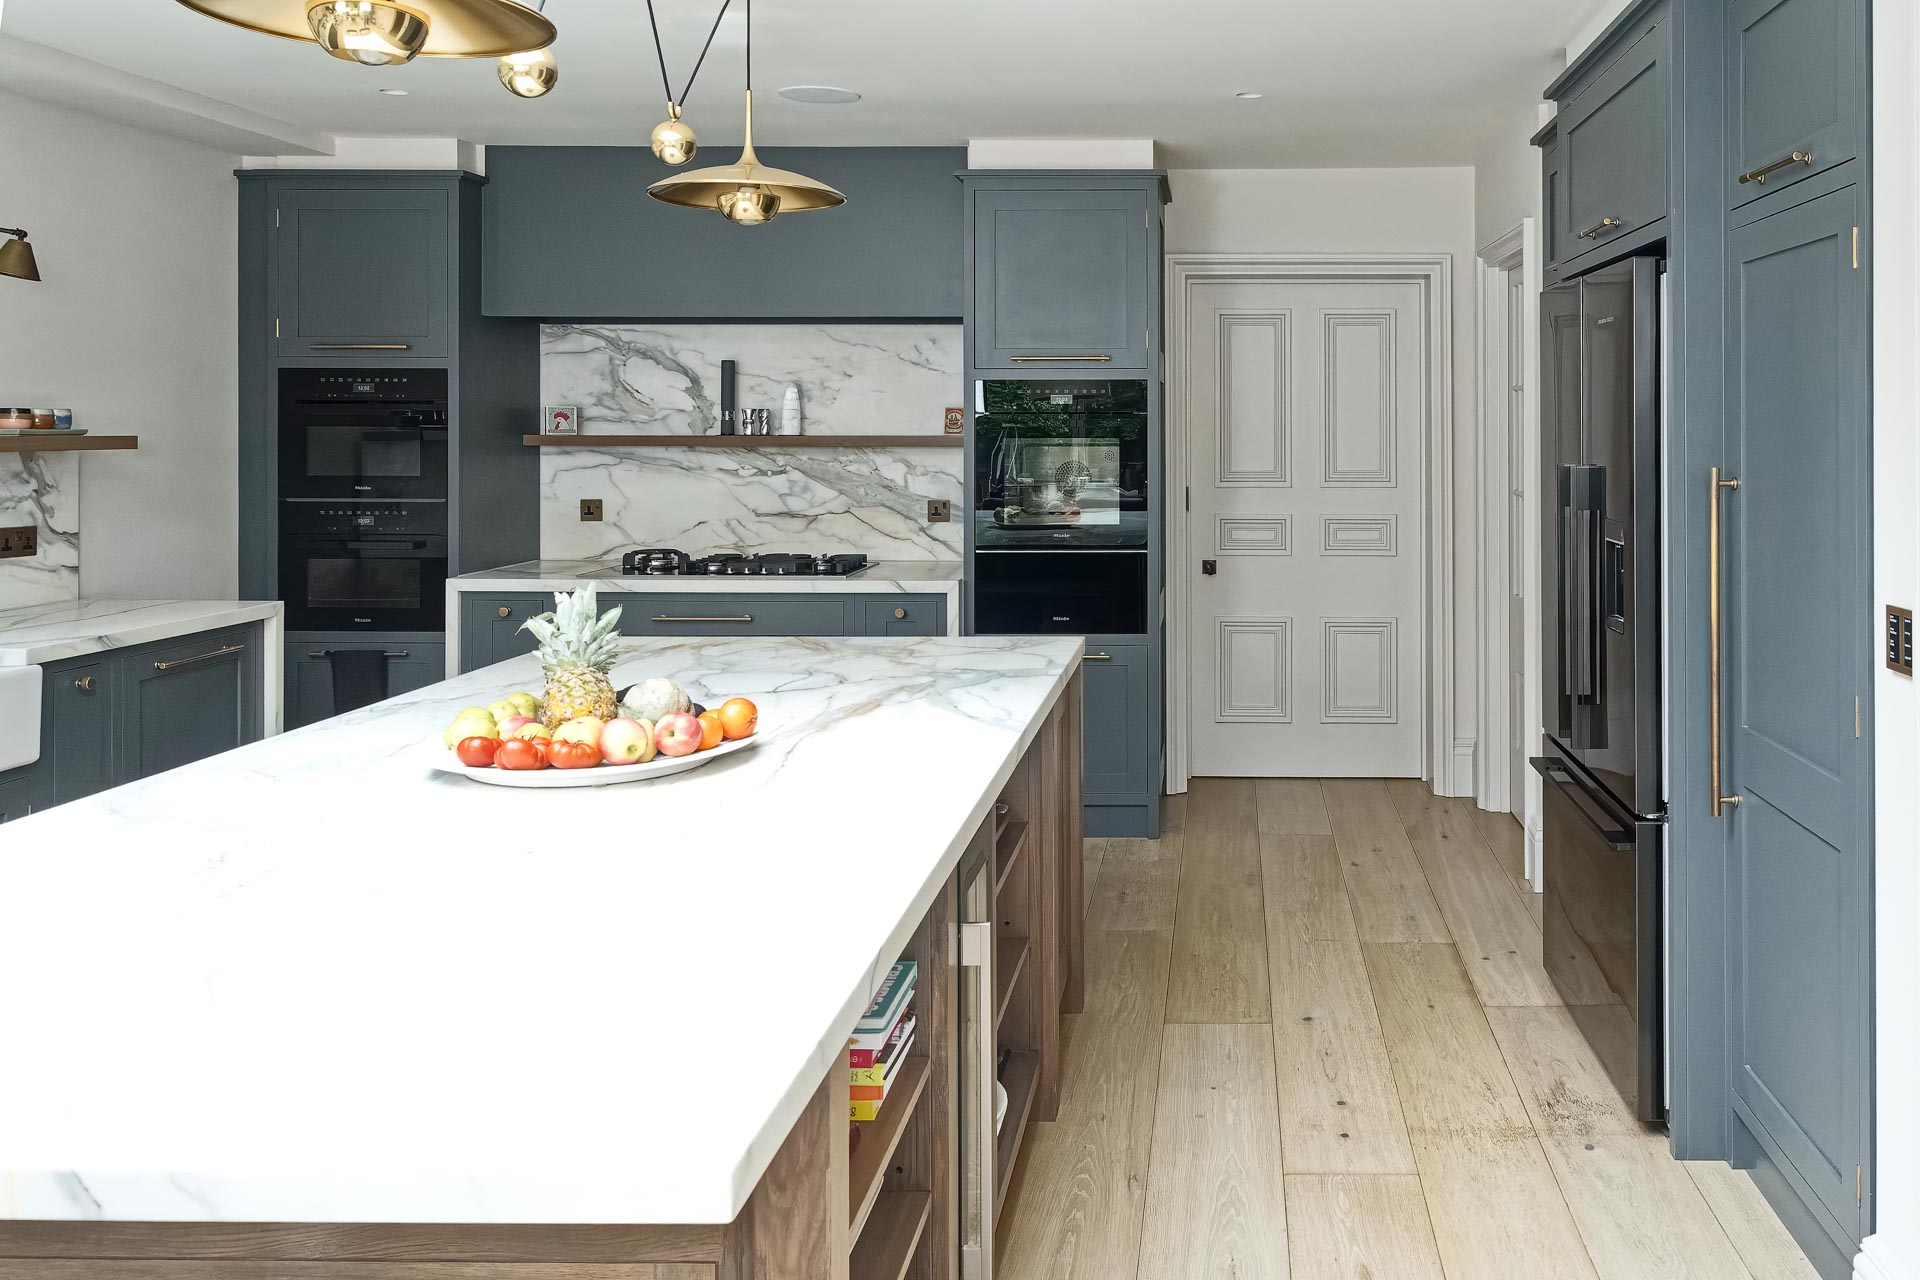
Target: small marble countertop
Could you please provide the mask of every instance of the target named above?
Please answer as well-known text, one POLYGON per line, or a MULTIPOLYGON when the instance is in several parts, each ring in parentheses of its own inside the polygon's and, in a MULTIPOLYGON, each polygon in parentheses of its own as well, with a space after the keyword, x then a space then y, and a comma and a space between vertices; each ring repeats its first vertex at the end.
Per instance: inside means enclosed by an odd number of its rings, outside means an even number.
MULTIPOLYGON (((269 621, 277 631, 284 607, 278 602, 179 600, 92 600, 33 606, 0 612, 0 666, 34 665, 256 621, 269 621)), ((269 673, 280 665, 277 655, 270 660, 269 673)))
POLYGON ((0 1219, 264 1222, 726 1223, 735 1218, 820 1082, 843 1055, 847 1035, 1079 666, 1078 638, 630 639, 612 671, 615 684, 670 675, 704 703, 745 695, 760 705, 760 744, 679 777, 585 790, 515 791, 433 771, 442 728, 459 709, 541 684, 537 657, 523 657, 8 824, 0 852, 0 996, 10 1048, 0 1060, 0 1219))

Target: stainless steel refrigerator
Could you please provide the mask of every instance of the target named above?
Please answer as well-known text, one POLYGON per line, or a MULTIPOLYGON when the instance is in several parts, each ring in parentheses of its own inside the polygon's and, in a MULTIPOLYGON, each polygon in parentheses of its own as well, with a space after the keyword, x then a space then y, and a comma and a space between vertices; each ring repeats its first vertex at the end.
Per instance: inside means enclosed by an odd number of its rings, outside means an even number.
POLYGON ((1660 260, 1635 257, 1547 289, 1542 293, 1543 579, 1543 740, 1533 765, 1543 778, 1544 964, 1576 1022, 1638 1115, 1649 1122, 1665 1120, 1663 972, 1665 801, 1661 661, 1662 600, 1661 423, 1662 407, 1660 260))

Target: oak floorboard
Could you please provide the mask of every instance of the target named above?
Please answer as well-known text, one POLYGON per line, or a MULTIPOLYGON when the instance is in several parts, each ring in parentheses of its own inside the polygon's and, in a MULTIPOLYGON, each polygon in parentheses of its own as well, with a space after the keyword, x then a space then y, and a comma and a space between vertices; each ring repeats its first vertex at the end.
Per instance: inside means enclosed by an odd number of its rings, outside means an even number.
POLYGON ((1090 931, 1087 936, 1087 1009, 1065 1019, 1062 1106, 1055 1122, 1030 1126, 998 1230, 1001 1241, 997 1273, 1007 1280, 1124 1280, 1135 1275, 1147 1183, 1161 1056, 1160 1044, 1171 943, 1166 933, 1090 931))
POLYGON ((1295 835, 1330 836, 1332 831, 1320 782, 1316 779, 1269 778, 1255 780, 1259 830, 1264 833, 1295 835))
POLYGON ((1189 1025, 1165 1027, 1145 1220, 1137 1276, 1186 1280, 1284 1280, 1288 1275, 1285 1198, 1270 1027, 1263 1025, 1189 1025))
POLYGON ((1446 943, 1453 939, 1383 784, 1377 780, 1342 780, 1323 780, 1322 788, 1361 940, 1374 943, 1446 943))
POLYGON ((1246 779, 1193 779, 1181 849, 1179 884, 1166 1020, 1171 1023, 1265 1023, 1271 1016, 1261 865, 1253 783, 1246 779))
POLYGON ((1450 1280, 1596 1280, 1594 1268, 1459 958, 1452 945, 1373 945, 1363 949, 1440 1255, 1450 1280))
POLYGON ((1087 929, 1169 931, 1175 928, 1175 910, 1181 871, 1183 836, 1176 834, 1155 840, 1107 838, 1088 842, 1100 846, 1100 879, 1090 896, 1087 909, 1087 929))
POLYGON ((1517 817, 1510 813, 1476 809, 1475 814, 1483 837, 1493 853, 1500 868, 1516 887, 1531 893, 1531 884, 1526 880, 1525 863, 1525 840, 1524 829, 1517 817))
POLYGON ((1359 944, 1353 940, 1309 941, 1269 928, 1275 980, 1273 1021, 1283 1150, 1289 1173, 1413 1174, 1416 1169, 1399 1095, 1359 944))
POLYGON ((1522 890, 1524 905, 1537 928, 1544 928, 1544 894, 1535 892, 1529 888, 1522 890))
POLYGON ((1435 796, 1421 780, 1395 779, 1385 786, 1427 879, 1482 1005, 1554 1005, 1561 1000, 1541 961, 1541 933, 1486 844, 1470 806, 1457 799, 1435 796))
POLYGON ((1307 1280, 1444 1280, 1419 1178, 1413 1176, 1288 1174, 1285 1179, 1290 1260, 1293 1274, 1307 1280))
POLYGON ((1680 1161, 1733 1243, 1754 1280, 1818 1280, 1818 1275, 1789 1232, 1774 1213, 1748 1174, 1719 1161, 1680 1161))
POLYGON ((1263 886, 1268 933, 1317 941, 1358 938, 1352 908, 1345 886, 1338 849, 1332 837, 1264 833, 1260 835, 1263 886))
POLYGON ((1496 1039, 1519 1088, 1591 1258, 1603 1280, 1748 1280, 1748 1273, 1728 1235, 1687 1172, 1672 1158, 1664 1136, 1639 1124, 1565 1008, 1494 1008, 1486 1011, 1496 1039))

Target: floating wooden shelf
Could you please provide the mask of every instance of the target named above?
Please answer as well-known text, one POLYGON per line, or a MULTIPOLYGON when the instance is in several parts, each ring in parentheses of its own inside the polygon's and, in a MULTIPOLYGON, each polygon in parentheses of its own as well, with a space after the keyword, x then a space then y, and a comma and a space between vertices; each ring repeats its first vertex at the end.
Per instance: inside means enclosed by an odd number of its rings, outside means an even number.
POLYGON ((994 974, 996 986, 995 1009, 995 1024, 996 1030, 1005 1015, 1015 986, 1022 972, 1030 950, 1029 939, 1024 936, 1002 933, 996 936, 994 974))
POLYGON ((891 1191, 880 1194, 865 1228, 852 1250, 849 1270, 850 1280, 904 1280, 930 1215, 932 1197, 930 1192, 891 1191))
POLYGON ((0 437, 0 453, 55 452, 121 450, 133 450, 138 448, 138 437, 129 435, 102 435, 66 436, 50 433, 48 437, 22 436, 0 437))
POLYGON ((1012 819, 998 836, 996 858, 997 862, 995 887, 996 895, 1003 890, 1011 870, 1018 861, 1026 846, 1029 829, 1028 823, 1019 819, 1012 819))
POLYGON ((861 1143, 850 1159, 849 1178, 852 1238, 858 1240, 879 1199, 884 1176, 929 1078, 929 1059, 923 1055, 908 1057, 899 1067, 900 1076, 891 1086, 877 1119, 862 1123, 861 1143))
POLYGON ((954 449, 963 447, 964 437, 941 435, 831 435, 755 436, 709 434, 663 435, 534 435, 523 435, 523 444, 530 447, 566 448, 666 447, 778 451, 797 448, 875 448, 904 449, 921 448, 954 449))
POLYGON ((999 1078, 1008 1095, 1008 1109, 995 1143, 995 1215, 997 1219, 1008 1188, 1034 1098, 1040 1062, 1037 1054, 1017 1049, 1011 1053, 1006 1067, 999 1078))

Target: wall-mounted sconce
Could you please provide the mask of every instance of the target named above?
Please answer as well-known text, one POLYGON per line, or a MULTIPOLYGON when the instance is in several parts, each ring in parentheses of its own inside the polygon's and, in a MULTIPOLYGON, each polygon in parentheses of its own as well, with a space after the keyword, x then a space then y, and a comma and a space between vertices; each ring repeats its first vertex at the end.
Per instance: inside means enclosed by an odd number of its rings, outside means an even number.
POLYGON ((40 277, 32 247, 27 242, 27 232, 21 229, 0 227, 0 235, 13 237, 0 244, 0 275, 8 276, 31 281, 40 281, 40 277))

